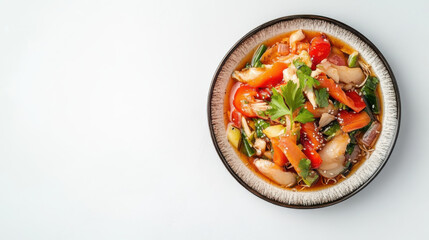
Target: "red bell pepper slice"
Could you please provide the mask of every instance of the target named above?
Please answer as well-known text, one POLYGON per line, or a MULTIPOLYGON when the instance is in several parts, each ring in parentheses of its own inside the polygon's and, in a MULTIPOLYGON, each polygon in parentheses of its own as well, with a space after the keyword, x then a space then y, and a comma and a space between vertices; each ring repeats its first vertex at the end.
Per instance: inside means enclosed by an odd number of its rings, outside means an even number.
POLYGON ((248 85, 254 87, 260 88, 265 87, 270 87, 274 86, 282 81, 283 77, 283 70, 287 68, 288 64, 281 62, 275 62, 271 68, 266 70, 266 71, 254 79, 251 80, 247 82, 248 85))
POLYGON ((338 113, 337 119, 340 125, 342 130, 347 133, 364 127, 368 125, 369 124, 371 120, 369 116, 365 111, 358 113, 351 112, 343 110, 338 113))
POLYGON ((281 167, 283 167, 288 161, 287 157, 285 155, 282 150, 278 147, 279 142, 278 139, 271 139, 273 150, 273 162, 277 165, 281 167))
POLYGON ((323 74, 319 74, 316 78, 320 83, 320 87, 327 88, 328 91, 331 97, 344 104, 352 109, 356 112, 361 112, 365 107, 361 108, 363 107, 360 105, 356 106, 354 100, 348 96, 346 94, 341 88, 341 87, 337 85, 334 81, 326 76, 326 74, 322 73, 323 74))
POLYGON ((311 162, 312 169, 313 168, 319 168, 322 162, 322 159, 318 153, 314 148, 308 139, 303 139, 305 140, 301 140, 301 142, 303 146, 303 152, 311 162))
POLYGON ((301 124, 300 136, 302 140, 307 139, 308 139, 315 150, 319 150, 319 149, 323 143, 324 138, 323 137, 321 133, 317 130, 314 122, 309 122, 307 123, 301 124))
POLYGON ((238 111, 242 114, 248 117, 257 117, 257 114, 255 113, 251 107, 251 104, 255 102, 255 97, 259 95, 258 94, 257 89, 252 87, 243 85, 237 89, 235 95, 234 94, 233 104, 237 111, 238 111))

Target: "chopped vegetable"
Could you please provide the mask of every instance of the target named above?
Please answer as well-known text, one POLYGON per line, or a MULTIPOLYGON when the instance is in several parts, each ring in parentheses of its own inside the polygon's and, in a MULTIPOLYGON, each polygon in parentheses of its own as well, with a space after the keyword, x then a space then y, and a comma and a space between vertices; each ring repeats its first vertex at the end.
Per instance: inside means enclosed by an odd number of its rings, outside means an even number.
POLYGON ((367 106, 366 105, 363 99, 356 91, 352 90, 349 91, 347 91, 346 94, 353 102, 356 110, 361 110, 356 112, 359 112, 367 106))
POLYGON ((275 126, 270 126, 264 129, 263 132, 266 136, 270 138, 274 138, 279 136, 285 133, 286 129, 283 125, 273 125, 275 126))
POLYGON ((310 175, 308 171, 310 167, 311 161, 306 158, 306 156, 300 149, 292 138, 285 136, 281 136, 279 142, 278 146, 283 152, 286 156, 289 161, 294 168, 297 173, 302 177, 305 183, 309 186, 311 186, 318 178, 314 176, 314 174, 310 175), (303 163, 301 163, 301 159, 306 159, 308 160, 303 163))
POLYGON ((283 167, 288 161, 287 157, 285 155, 282 150, 278 147, 278 139, 276 138, 274 138, 270 141, 272 142, 273 156, 273 162, 277 165, 283 167))
POLYGON ((322 161, 321 157, 315 149, 309 139, 302 138, 301 141, 303 148, 302 150, 303 152, 311 162, 311 167, 313 168, 317 168, 321 165, 322 161))
POLYGON ((227 137, 229 141, 234 147, 238 149, 241 141, 241 134, 239 129, 235 127, 230 124, 231 125, 228 125, 227 133, 227 137))
POLYGON ((320 88, 322 89, 315 90, 316 100, 316 102, 318 106, 324 108, 322 107, 327 107, 329 104, 329 94, 326 88, 320 88))
POLYGON ((331 97, 342 103, 343 103, 355 111, 358 112, 362 111, 364 109, 360 107, 362 106, 356 106, 353 100, 349 97, 346 94, 332 79, 327 78, 325 74, 321 74, 317 76, 318 81, 319 80, 321 88, 322 87, 327 88, 328 91, 331 97))
POLYGON ((324 146, 324 147, 319 153, 322 159, 322 163, 318 169, 318 172, 323 176, 327 178, 334 178, 344 170, 345 152, 348 145, 350 141, 348 134, 342 132, 342 133, 336 136, 324 146))
POLYGON ((380 103, 378 98, 376 94, 376 89, 379 82, 378 78, 374 77, 368 77, 368 78, 365 84, 362 88, 361 91, 363 95, 366 102, 367 102, 368 106, 372 111, 375 115, 380 113, 380 103))
POLYGON ((371 120, 367 113, 364 111, 359 113, 355 113, 346 111, 343 110, 338 113, 338 120, 342 130, 347 133, 364 127, 368 125, 369 124, 371 120))
POLYGON ((324 139, 321 133, 317 130, 314 122, 307 122, 309 123, 301 124, 301 128, 300 133, 302 139, 307 139, 309 140, 311 145, 315 150, 319 150, 323 143, 324 139))
POLYGON ((348 67, 353 68, 357 66, 357 61, 359 53, 356 51, 353 52, 353 53, 349 55, 348 62, 348 67))
POLYGON ((257 159, 253 162, 259 171, 270 179, 276 182, 281 185, 288 187, 290 187, 296 184, 297 180, 296 179, 296 174, 289 172, 283 171, 285 170, 270 161, 261 159, 257 159))
POLYGON ((304 88, 304 86, 311 88, 315 86, 316 86, 320 85, 319 81, 312 77, 311 76, 312 71, 310 67, 308 67, 305 63, 300 61, 300 60, 297 59, 293 61, 294 65, 296 68, 297 69, 296 74, 299 80, 300 86, 302 88, 304 88))
POLYGON ((235 127, 240 128, 241 128, 241 118, 242 116, 240 112, 235 109, 234 109, 231 111, 230 120, 233 124, 235 127))
POLYGON ((272 67, 268 69, 264 72, 253 79, 249 80, 247 83, 249 86, 261 88, 262 87, 271 87, 277 84, 282 81, 283 77, 283 70, 287 68, 289 66, 285 63, 281 62, 275 62, 272 67))
POLYGON ((236 109, 237 110, 244 115, 248 117, 257 117, 257 115, 254 111, 251 106, 251 104, 255 102, 255 98, 258 94, 256 88, 251 87, 243 85, 243 86, 239 87, 236 92, 234 97, 233 104, 236 109))
POLYGON ((243 148, 242 149, 245 154, 249 157, 254 156, 256 152, 255 151, 252 147, 250 142, 244 131, 245 130, 241 130, 241 134, 243 145, 242 144, 243 148))
POLYGON ((327 58, 329 56, 331 49, 331 45, 325 35, 321 35, 313 38, 310 43, 310 46, 309 53, 312 59, 313 64, 314 66, 321 62, 322 60, 327 58))
POLYGON ((325 128, 324 129, 322 132, 326 137, 327 135, 327 141, 329 141, 330 140, 340 132, 340 126, 338 122, 336 121, 334 121, 325 128))
POLYGON ((260 67, 262 66, 262 62, 261 64, 260 60, 263 54, 267 49, 267 47, 263 44, 258 47, 258 48, 255 52, 252 58, 251 65, 253 67, 260 67))
POLYGON ((337 118, 333 115, 328 113, 323 113, 319 120, 319 128, 324 127, 330 123, 331 122, 335 120, 337 118))
POLYGON ((371 147, 374 143, 377 138, 378 135, 381 130, 381 124, 375 121, 374 121, 369 128, 365 133, 362 138, 362 143, 366 145, 367 147, 371 147))
POLYGON ((305 100, 302 92, 302 88, 298 87, 298 85, 291 81, 288 81, 286 85, 281 87, 281 94, 274 88, 272 89, 273 93, 270 104, 271 108, 266 111, 266 114, 270 115, 272 120, 278 119, 280 117, 287 115, 290 117, 292 124, 295 120, 302 122, 307 122, 312 120, 311 115, 306 109, 302 109, 294 119, 294 112, 303 105, 305 100))
POLYGON ((310 102, 306 102, 304 106, 304 108, 305 108, 311 112, 314 116, 315 118, 319 118, 321 117, 323 113, 331 113, 335 115, 336 115, 337 111, 335 108, 334 104, 330 103, 329 104, 327 107, 321 108, 314 108, 310 102))
POLYGON ((265 137, 265 133, 264 135, 263 130, 270 126, 271 125, 262 119, 257 119, 259 118, 255 119, 254 120, 255 124, 255 128, 256 136, 259 138, 265 137))
MULTIPOLYGON (((268 40, 269 45, 260 44, 254 52, 252 59, 243 67, 237 68, 231 75, 233 83, 227 86, 229 95, 225 100, 229 102, 229 107, 224 112, 228 114, 227 137, 232 146, 243 152, 250 164, 273 183, 286 187, 298 186, 292 190, 301 191, 304 187, 313 185, 321 178, 322 185, 333 185, 349 174, 354 167, 359 167, 355 163, 371 154, 381 130, 382 117, 377 86, 379 82, 376 77, 371 77, 371 67, 360 59, 358 52, 346 44, 321 33, 312 38, 310 43, 305 30, 298 30, 289 35, 283 36, 276 41, 268 40), (366 154, 360 154, 361 150, 366 154)), ((308 36, 314 36, 313 32, 308 36)))
POLYGON ((260 138, 256 138, 254 143, 253 146, 253 147, 256 151, 256 155, 260 156, 265 152, 266 146, 266 141, 260 138))

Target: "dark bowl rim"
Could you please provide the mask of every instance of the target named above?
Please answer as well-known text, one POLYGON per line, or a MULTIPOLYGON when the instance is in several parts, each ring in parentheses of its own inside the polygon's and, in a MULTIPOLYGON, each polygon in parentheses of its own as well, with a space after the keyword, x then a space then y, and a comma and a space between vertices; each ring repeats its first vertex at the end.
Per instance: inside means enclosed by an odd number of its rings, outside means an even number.
POLYGON ((309 15, 293 15, 281 17, 267 22, 253 29, 236 42, 223 58, 221 62, 218 66, 212 79, 209 91, 207 105, 208 123, 212 141, 219 156, 225 166, 233 177, 246 189, 258 197, 273 204, 284 207, 299 209, 309 209, 320 208, 334 205, 350 198, 363 189, 376 177, 386 164, 391 155, 396 143, 399 134, 401 119, 401 104, 400 95, 396 79, 390 66, 378 48, 373 43, 357 30, 337 20, 319 15, 309 15), (229 165, 224 157, 216 140, 212 122, 211 109, 211 104, 214 87, 219 74, 226 61, 237 48, 239 46, 250 37, 262 30, 273 25, 283 21, 289 21, 295 19, 301 19, 322 20, 336 25, 351 32, 371 47, 385 66, 391 78, 396 97, 397 105, 397 129, 395 134, 395 138, 388 150, 387 156, 380 165, 372 176, 355 190, 339 198, 329 202, 321 204, 309 205, 300 205, 286 204, 272 199, 256 191, 243 181, 233 170, 229 165))

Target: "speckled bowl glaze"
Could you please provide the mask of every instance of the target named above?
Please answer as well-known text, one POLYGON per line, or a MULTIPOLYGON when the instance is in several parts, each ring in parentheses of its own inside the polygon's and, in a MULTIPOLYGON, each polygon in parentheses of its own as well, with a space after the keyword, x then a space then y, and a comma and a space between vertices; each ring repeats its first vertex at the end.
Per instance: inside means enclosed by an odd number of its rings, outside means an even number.
POLYGON ((217 69, 212 81, 208 98, 208 117, 209 127, 214 145, 224 165, 240 184, 257 196, 267 201, 281 206, 295 208, 314 208, 328 206, 343 201, 363 189, 381 170, 386 163, 394 147, 399 130, 400 122, 400 100, 399 93, 395 78, 386 60, 377 48, 365 37, 354 29, 338 21, 325 17, 310 15, 297 15, 279 18, 266 23, 252 30, 237 42, 226 55, 217 69), (373 153, 356 171, 343 181, 331 187, 320 190, 307 192, 296 192, 273 185, 259 177, 243 163, 227 140, 226 129, 224 122, 224 101, 226 89, 232 73, 243 58, 259 44, 280 34, 289 32, 298 29, 312 30, 323 32, 342 40, 358 51, 361 55, 372 67, 375 73, 379 77, 382 94, 383 109, 382 132, 377 142, 373 153))

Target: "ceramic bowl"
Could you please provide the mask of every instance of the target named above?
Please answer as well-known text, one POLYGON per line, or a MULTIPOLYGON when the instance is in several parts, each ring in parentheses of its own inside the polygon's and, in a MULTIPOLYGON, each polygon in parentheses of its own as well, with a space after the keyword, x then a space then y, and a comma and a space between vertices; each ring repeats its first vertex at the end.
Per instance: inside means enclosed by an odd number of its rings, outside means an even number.
POLYGON ((211 85, 208 98, 208 123, 214 145, 223 163, 236 180, 248 190, 257 196, 267 201, 281 206, 295 208, 314 208, 332 205, 349 198, 358 192, 371 182, 381 170, 386 163, 394 147, 398 135, 400 124, 400 97, 395 78, 386 60, 374 44, 356 30, 336 20, 321 16, 307 15, 296 15, 276 19, 261 25, 251 31, 239 40, 224 57, 214 75, 211 85), (379 79, 382 95, 383 108, 382 131, 375 146, 375 150, 369 158, 363 162, 357 170, 343 181, 330 187, 319 190, 303 192, 290 190, 273 185, 258 176, 244 164, 228 141, 226 134, 226 127, 224 121, 224 101, 227 85, 230 80, 230 76, 242 59, 258 45, 262 42, 281 34, 293 31, 298 29, 303 29, 323 32, 342 40, 358 51, 363 58, 372 66, 373 70, 379 79))

